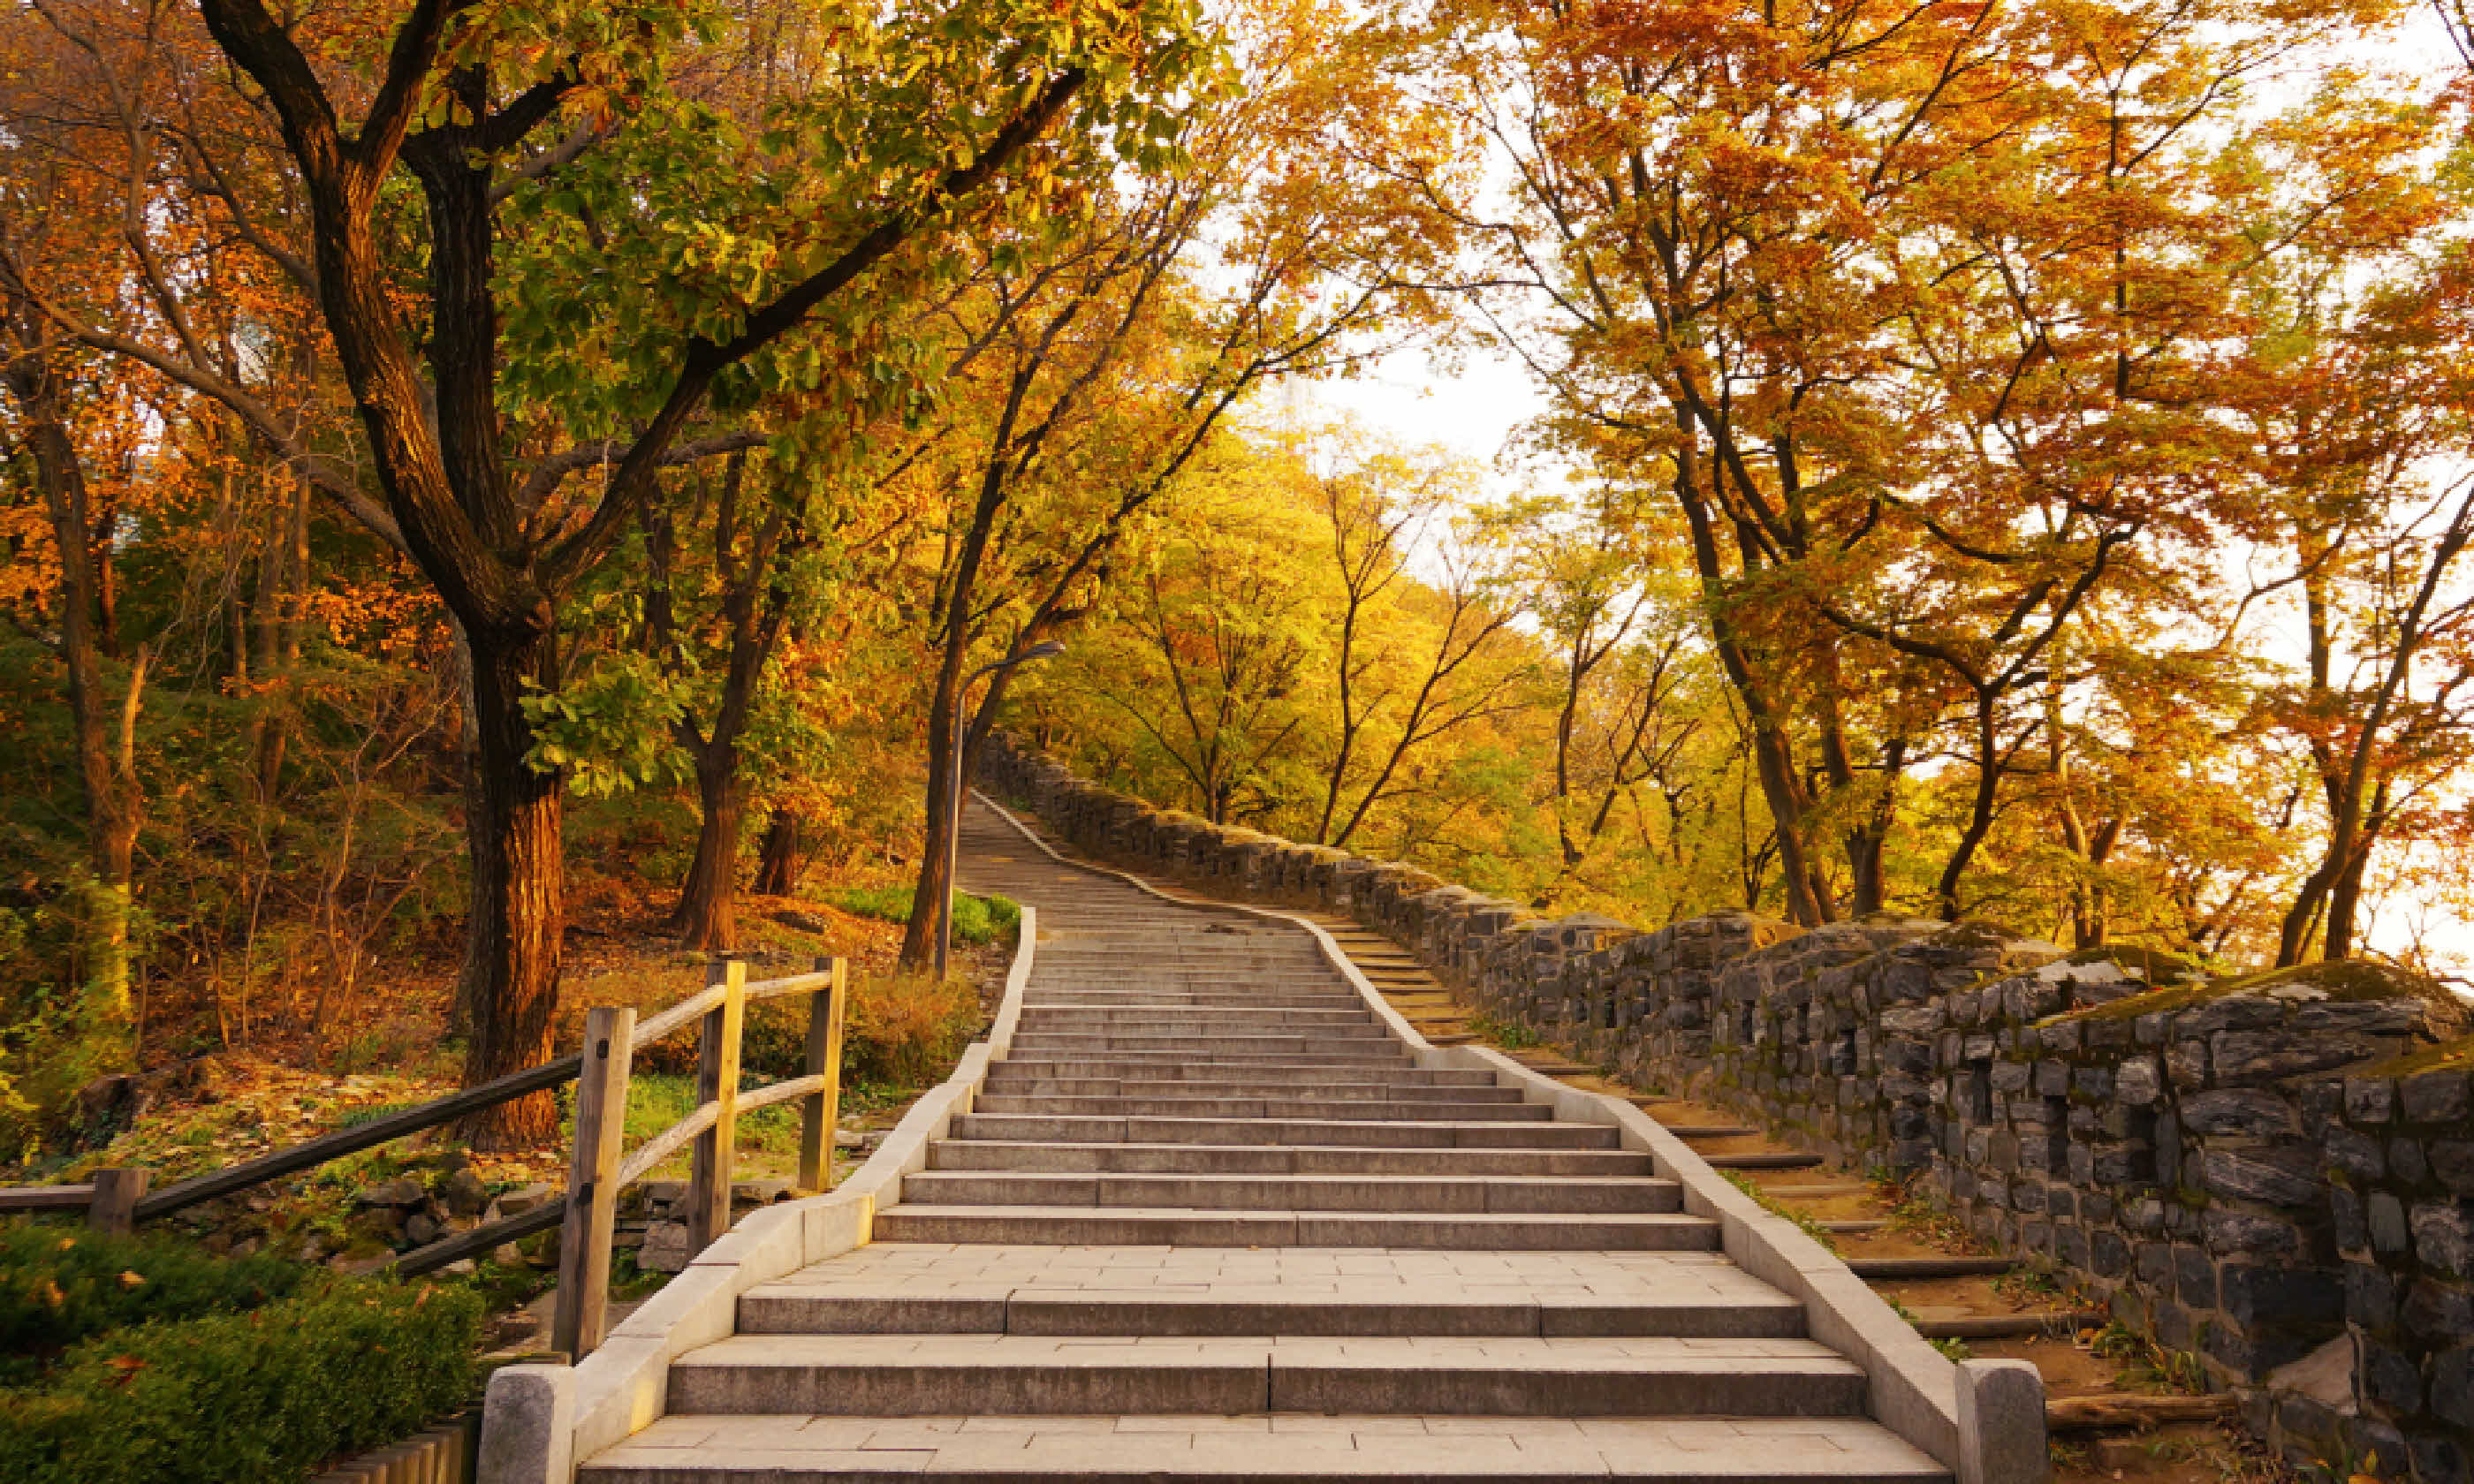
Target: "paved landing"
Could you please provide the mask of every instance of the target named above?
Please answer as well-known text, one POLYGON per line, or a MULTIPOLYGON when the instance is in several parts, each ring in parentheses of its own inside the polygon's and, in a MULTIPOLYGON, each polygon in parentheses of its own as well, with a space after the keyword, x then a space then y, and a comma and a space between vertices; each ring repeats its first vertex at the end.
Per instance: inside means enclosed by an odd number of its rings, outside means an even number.
POLYGON ((1041 934, 1018 1035, 976 1102, 876 1221, 874 1244, 742 1294, 736 1333, 672 1363, 668 1416, 579 1471, 596 1484, 896 1479, 1255 1481, 1277 1484, 1344 1479, 1940 1480, 1946 1472, 1869 1418, 1862 1370, 1807 1337, 1802 1306, 1720 1256, 1716 1231, 1608 1126, 1561 1122, 1486 1071, 1421 1069, 1301 928, 1228 910, 1176 903, 1052 860, 992 811, 975 804, 965 827, 963 883, 1036 904, 1041 934))

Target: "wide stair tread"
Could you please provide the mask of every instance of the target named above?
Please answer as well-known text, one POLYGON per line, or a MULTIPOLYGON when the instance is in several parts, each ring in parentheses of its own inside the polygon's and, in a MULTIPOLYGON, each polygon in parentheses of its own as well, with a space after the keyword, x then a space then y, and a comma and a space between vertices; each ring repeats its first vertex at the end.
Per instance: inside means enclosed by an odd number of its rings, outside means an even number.
POLYGON ((1465 1251, 1711 1251, 1719 1245, 1719 1225, 1707 1218, 1672 1212, 1596 1212, 1492 1213, 1075 1207, 934 1205, 904 1202, 875 1216, 878 1241, 1062 1245, 1296 1246, 1465 1251))
POLYGON ((1009 1414, 1122 1412, 1411 1411, 1502 1416, 1859 1416, 1866 1383, 1860 1367, 1807 1339, 1632 1337, 1551 1339, 1513 1337, 1084 1337, 1003 1334, 739 1334, 683 1354, 671 1365, 668 1402, 671 1412, 911 1415, 943 1411, 965 1395, 986 1411, 1009 1414))
POLYGON ((1357 1484, 1371 1479, 1517 1481, 1521 1484, 1918 1484, 1949 1478, 1946 1471, 1880 1425, 1858 1419, 1557 1418, 1322 1414, 857 1417, 796 1415, 667 1417, 583 1466, 578 1477, 599 1484, 909 1484, 925 1476, 958 1484, 1357 1484))

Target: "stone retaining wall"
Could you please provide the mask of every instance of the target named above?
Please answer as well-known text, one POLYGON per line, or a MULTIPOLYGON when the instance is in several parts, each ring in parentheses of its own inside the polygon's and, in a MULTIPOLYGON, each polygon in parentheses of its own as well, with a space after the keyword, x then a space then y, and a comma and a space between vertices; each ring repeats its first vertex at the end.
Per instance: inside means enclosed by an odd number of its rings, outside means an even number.
POLYGON ((1973 923, 1876 920, 1806 930, 1745 913, 1717 913, 1644 933, 1599 915, 1549 920, 1408 867, 1219 826, 1097 787, 1000 735, 984 750, 982 778, 1084 851, 1244 899, 1347 914, 1399 943, 1494 1023, 1522 1028, 1639 1087, 1711 1100, 1849 1165, 1921 1178, 1986 1242, 2045 1262, 2105 1298, 2121 1322, 2192 1357, 2212 1383, 2243 1390, 2253 1425, 2303 1463, 2376 1451, 2382 1475, 2462 1484, 2473 1453, 2474 1121, 2467 1105, 2474 1041, 2448 1055, 2427 1047, 2468 1031, 2465 1007, 2413 975, 2353 963, 2207 983, 2177 960, 2134 949, 2063 950, 1973 923))

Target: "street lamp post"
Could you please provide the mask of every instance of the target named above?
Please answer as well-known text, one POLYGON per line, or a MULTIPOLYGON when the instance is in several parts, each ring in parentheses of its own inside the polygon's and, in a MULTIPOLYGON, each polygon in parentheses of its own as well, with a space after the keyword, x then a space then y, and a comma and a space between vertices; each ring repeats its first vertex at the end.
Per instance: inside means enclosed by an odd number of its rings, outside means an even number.
POLYGON ((1046 640, 1022 654, 982 666, 965 678, 956 692, 950 741, 948 838, 946 844, 946 889, 940 903, 934 965, 938 979, 944 978, 948 967, 954 897, 957 890, 959 824, 961 819, 962 775, 968 691, 982 678, 1032 660, 1055 657, 1065 652, 1063 643, 1046 640))

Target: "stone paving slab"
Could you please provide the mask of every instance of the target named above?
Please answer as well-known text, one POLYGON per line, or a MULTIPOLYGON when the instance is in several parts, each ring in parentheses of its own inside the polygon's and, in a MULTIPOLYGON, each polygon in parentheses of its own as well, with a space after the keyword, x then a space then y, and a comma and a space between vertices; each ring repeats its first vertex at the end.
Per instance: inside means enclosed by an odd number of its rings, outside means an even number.
POLYGON ((874 1479, 1080 1480, 1092 1484, 1309 1484, 1377 1477, 1616 1480, 1652 1484, 1744 1484, 1754 1480, 1831 1480, 1843 1484, 1909 1484, 1947 1477, 1936 1464, 1877 1424, 1850 1420, 1683 1419, 1563 1420, 1424 1416, 1267 1415, 1233 1416, 928 1417, 892 1419, 795 1416, 666 1419, 588 1465, 583 1475, 601 1484, 733 1484, 747 1477, 856 1484, 874 1479))

